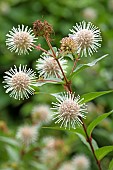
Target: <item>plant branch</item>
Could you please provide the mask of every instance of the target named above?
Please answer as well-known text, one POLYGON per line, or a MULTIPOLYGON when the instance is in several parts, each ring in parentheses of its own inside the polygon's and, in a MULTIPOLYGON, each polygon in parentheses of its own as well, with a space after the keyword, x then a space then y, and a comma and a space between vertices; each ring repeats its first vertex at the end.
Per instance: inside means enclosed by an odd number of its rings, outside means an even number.
MULTIPOLYGON (((64 73, 62 68, 60 64, 58 59, 57 58, 55 53, 52 47, 48 37, 45 37, 46 40, 48 45, 51 50, 53 54, 54 59, 56 60, 58 64, 64 78, 66 84, 65 84, 64 88, 70 92, 71 93, 72 93, 71 86, 71 84, 68 80, 65 74, 64 73)), ((88 135, 85 125, 81 117, 80 118, 81 122, 82 120, 82 125, 85 133, 86 135, 86 139, 89 144, 94 157, 97 164, 99 170, 102 170, 100 163, 100 162, 97 158, 95 154, 94 148, 93 147, 92 142, 89 136, 88 135)), ((71 72, 71 74, 76 66, 77 61, 78 63, 79 57, 75 60, 75 61, 71 72)))
POLYGON ((80 60, 79 57, 75 59, 74 64, 70 73, 70 76, 72 74, 75 68, 78 61, 80 60))
POLYGON ((31 45, 36 48, 38 50, 40 50, 46 53, 47 54, 49 54, 50 56, 54 56, 51 54, 46 50, 42 48, 40 44, 37 46, 33 44, 31 45))
POLYGON ((58 60, 54 51, 48 37, 45 37, 47 43, 53 54, 54 59, 55 59, 61 71, 64 78, 66 84, 64 85, 68 87, 68 89, 67 87, 68 91, 72 92, 71 88, 71 84, 70 81, 68 81, 66 76, 60 64, 59 60, 58 60))
POLYGON ((60 83, 62 82, 57 80, 53 80, 49 79, 51 80, 47 79, 38 79, 35 81, 43 83, 41 82, 53 82, 60 83))
POLYGON ((100 163, 100 162, 97 158, 95 154, 95 152, 92 144, 92 140, 88 135, 85 124, 84 123, 82 119, 80 117, 81 122, 82 120, 82 125, 85 133, 86 135, 86 139, 89 144, 92 151, 93 155, 95 159, 99 170, 102 170, 100 163))

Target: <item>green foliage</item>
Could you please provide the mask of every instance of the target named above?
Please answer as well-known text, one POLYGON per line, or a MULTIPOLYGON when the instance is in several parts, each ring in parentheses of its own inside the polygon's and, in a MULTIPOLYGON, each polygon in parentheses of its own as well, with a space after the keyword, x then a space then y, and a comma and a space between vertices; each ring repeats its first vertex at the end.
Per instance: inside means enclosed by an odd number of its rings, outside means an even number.
MULTIPOLYGON (((82 57, 79 63, 72 74, 68 76, 69 80, 73 79, 72 88, 75 94, 80 94, 83 99, 81 103, 88 103, 90 110, 85 121, 88 135, 92 135, 93 137, 92 142, 96 155, 99 160, 107 158, 107 169, 109 165, 109 170, 113 170, 113 146, 109 146, 113 141, 113 113, 108 111, 113 109, 113 67, 113 59, 112 55, 113 47, 113 24, 112 20, 113 16, 112 0, 94 1, 84 0, 55 0, 57 1, 49 0, 31 0, 33 1, 25 0, 0 0, 0 19, 1 23, 0 30, 0 80, 3 81, 4 72, 10 69, 14 65, 24 64, 35 69, 36 61, 40 56, 41 52, 34 50, 28 55, 17 56, 14 52, 11 53, 6 47, 5 43, 6 35, 13 26, 24 24, 32 28, 32 24, 36 19, 46 20, 53 26, 54 32, 51 38, 51 43, 59 49, 60 47, 60 41, 63 37, 68 36, 69 31, 73 26, 77 22, 85 20, 86 21, 90 21, 100 28, 103 39, 102 46, 97 54, 89 58, 82 57), (87 11, 93 10, 93 14, 87 11), (110 55, 102 55, 106 53, 110 55), (107 146, 104 146, 104 142, 107 146), (101 138, 104 139, 102 142, 101 138), (98 56, 103 56, 99 58, 98 56)), ((72 156, 81 153, 85 153, 91 160, 92 170, 95 170, 96 168, 92 154, 84 145, 81 145, 81 141, 90 149, 88 142, 86 141, 86 137, 82 127, 78 127, 75 129, 67 129, 54 126, 53 122, 43 124, 43 128, 40 128, 39 133, 39 140, 34 145, 29 148, 21 148, 23 147, 15 138, 18 126, 25 124, 31 124, 31 117, 32 107, 39 104, 43 104, 47 103, 51 108, 51 103, 55 101, 55 97, 59 92, 64 91, 63 86, 65 81, 57 79, 52 79, 53 81, 44 82, 42 78, 40 82, 37 77, 37 84, 35 95, 28 100, 20 101, 12 99, 6 94, 2 82, 0 85, 0 93, 1 97, 0 104, 0 170, 44 170, 53 169, 57 170, 59 168, 49 168, 50 162, 54 162, 57 157, 60 158, 59 165, 65 161, 63 160, 71 160, 72 156), (60 137, 64 143, 57 156, 53 156, 51 161, 46 164, 42 163, 40 159, 42 153, 41 152, 45 147, 43 143, 43 138, 47 136, 60 137), (5 126, 1 125, 5 121, 5 126), (61 153, 65 153, 63 157, 61 153), (40 150, 37 149, 39 146, 40 150)), ((41 46, 48 50, 48 47, 44 39, 39 38, 36 44, 44 44, 41 46)), ((71 55, 67 55, 69 71, 73 64, 72 57, 71 55)), ((103 165, 102 166, 102 170, 106 170, 103 165)), ((48 153, 52 153, 51 148, 48 153)), ((44 154, 45 157, 48 154, 44 154)))
POLYGON ((113 90, 108 91, 96 92, 92 92, 85 94, 82 95, 81 98, 85 99, 81 101, 81 103, 85 103, 93 100, 94 99, 95 99, 103 95, 113 92, 113 90))
POLYGON ((30 161, 30 165, 36 169, 44 170, 46 167, 44 165, 40 164, 35 161, 30 161))
POLYGON ((7 145, 6 148, 6 150, 8 154, 9 159, 13 162, 14 161, 15 162, 19 162, 20 160, 20 158, 18 150, 17 150, 11 146, 7 145))
POLYGON ((113 146, 105 146, 96 150, 95 151, 96 156, 98 160, 100 160, 105 157, 108 153, 113 151, 113 146))
POLYGON ((69 79, 71 79, 71 81, 73 77, 82 71, 89 67, 91 67, 95 65, 96 64, 98 64, 96 63, 108 56, 108 54, 105 55, 99 58, 94 60, 90 63, 86 64, 82 64, 78 65, 71 75, 70 75, 69 79))
MULTIPOLYGON (((76 133, 83 143, 87 146, 90 151, 91 151, 91 149, 89 143, 87 142, 86 137, 85 137, 79 133, 76 133)), ((93 138, 92 140, 92 145, 94 149, 94 150, 98 149, 98 146, 95 140, 93 138)))
POLYGON ((100 122, 111 114, 113 113, 113 110, 109 112, 101 115, 96 118, 96 119, 91 122, 87 128, 87 132, 89 137, 90 137, 93 130, 100 122))
POLYGON ((113 159, 112 159, 109 165, 109 170, 112 170, 113 168, 113 159))
POLYGON ((11 145, 19 147, 20 146, 18 142, 14 139, 10 138, 11 137, 0 136, 0 142, 1 142, 11 145))

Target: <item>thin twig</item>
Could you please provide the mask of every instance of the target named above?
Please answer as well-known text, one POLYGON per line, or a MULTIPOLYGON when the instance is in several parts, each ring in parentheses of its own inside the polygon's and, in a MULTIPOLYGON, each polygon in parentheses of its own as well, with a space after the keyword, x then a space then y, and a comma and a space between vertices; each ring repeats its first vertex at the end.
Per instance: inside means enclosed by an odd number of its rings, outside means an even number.
POLYGON ((48 37, 45 37, 46 40, 48 45, 51 50, 53 54, 53 56, 57 63, 61 71, 65 81, 66 85, 65 86, 69 87, 67 89, 71 92, 72 92, 70 82, 68 81, 66 76, 60 64, 59 60, 58 60, 54 51, 48 37))
POLYGON ((35 81, 40 82, 51 82, 60 83, 60 81, 55 80, 43 79, 39 79, 35 81))
POLYGON ((42 48, 40 44, 37 46, 33 44, 31 45, 36 48, 38 51, 42 51, 49 55, 53 57, 53 55, 51 54, 46 50, 42 48))
POLYGON ((74 64, 70 73, 70 76, 72 74, 76 66, 78 61, 80 60, 79 57, 75 59, 74 64))

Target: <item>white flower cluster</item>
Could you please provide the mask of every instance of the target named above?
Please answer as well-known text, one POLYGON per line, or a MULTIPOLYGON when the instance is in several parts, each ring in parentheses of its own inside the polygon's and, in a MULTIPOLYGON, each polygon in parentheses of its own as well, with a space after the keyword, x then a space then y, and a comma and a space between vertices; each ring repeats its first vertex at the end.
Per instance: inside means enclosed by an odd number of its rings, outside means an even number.
MULTIPOLYGON (((67 60, 62 57, 64 57, 63 52, 67 54, 71 52, 73 53, 77 52, 79 56, 92 56, 93 52, 97 52, 98 48, 101 46, 100 43, 102 40, 100 30, 90 22, 87 23, 84 21, 72 27, 74 29, 70 29, 71 33, 68 37, 62 39, 61 44, 61 49, 54 51, 53 55, 51 55, 51 50, 47 51, 45 50, 37 61, 36 69, 38 70, 38 75, 46 80, 50 79, 52 81, 54 77, 56 80, 65 78, 66 71, 67 65, 67 60), (66 49, 66 53, 65 52, 66 49)), ((55 110, 54 115, 55 123, 61 123, 60 127, 64 126, 66 128, 76 128, 76 124, 81 126, 82 122, 82 118, 87 117, 83 114, 87 113, 87 109, 85 104, 82 104, 82 100, 79 96, 75 97, 75 93, 68 92, 66 93, 62 93, 56 97, 58 102, 53 104, 53 109, 55 110)), ((10 97, 14 97, 15 99, 19 99, 29 98, 29 95, 33 95, 35 91, 33 87, 37 85, 36 80, 35 72, 30 69, 26 70, 26 66, 19 65, 19 71, 16 66, 5 72, 6 76, 5 75, 3 83, 5 83, 6 93, 10 92, 10 97)), ((25 27, 24 25, 20 26, 20 24, 17 28, 13 27, 13 29, 7 35, 6 44, 10 50, 16 53, 21 54, 25 54, 32 50, 35 46, 34 44, 36 39, 32 29, 28 29, 28 26, 25 27)), ((44 122, 44 116, 49 120, 48 116, 48 112, 47 108, 44 110, 39 106, 33 110, 32 118, 34 119, 35 116, 39 116, 39 119, 43 119, 44 122), (44 114, 39 114, 42 112, 44 114)))
MULTIPOLYGON (((73 26, 73 29, 70 29, 71 33, 71 34, 68 35, 78 44, 78 52, 81 56, 85 55, 85 56, 94 54, 93 53, 93 52, 97 52, 98 48, 101 46, 100 43, 102 40, 100 30, 90 22, 86 23, 85 21, 78 23, 77 22, 75 26, 73 26)), ((28 29, 28 26, 25 27, 24 25, 20 26, 19 24, 18 27, 18 28, 13 27, 11 31, 8 32, 10 33, 5 36, 9 37, 6 39, 6 44, 11 51, 14 51, 19 54, 25 54, 32 50, 33 46, 33 44, 37 38, 36 39, 32 29, 28 29)), ((44 63, 46 60, 46 58, 45 57, 43 58, 42 58, 40 62, 42 63, 44 59, 44 63)), ((76 46, 75 47, 76 49, 76 46)), ((50 58, 49 59, 50 61, 50 58)))

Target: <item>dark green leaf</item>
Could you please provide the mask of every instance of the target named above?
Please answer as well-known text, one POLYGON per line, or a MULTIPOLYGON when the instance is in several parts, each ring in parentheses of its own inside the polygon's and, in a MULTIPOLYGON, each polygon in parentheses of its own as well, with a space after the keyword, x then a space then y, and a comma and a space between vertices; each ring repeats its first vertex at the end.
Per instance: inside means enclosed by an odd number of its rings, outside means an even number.
POLYGON ((82 64, 78 65, 74 71, 69 78, 70 79, 71 79, 77 74, 81 71, 89 67, 90 67, 94 66, 97 62, 101 60, 107 56, 109 55, 107 54, 105 55, 104 55, 101 57, 97 59, 96 59, 90 63, 86 64, 82 64))
POLYGON ((113 146, 105 146, 96 150, 95 151, 96 156, 98 160, 100 160, 104 157, 110 152, 113 151, 113 146))
POLYGON ((89 136, 90 136, 93 130, 101 121, 107 117, 112 113, 113 113, 113 110, 109 112, 101 115, 99 116, 92 122, 90 124, 87 128, 87 132, 89 136))
POLYGON ((111 90, 107 91, 95 92, 91 92, 83 95, 80 97, 85 99, 81 101, 81 103, 85 103, 97 98, 103 95, 113 92, 113 90, 111 90))
POLYGON ((109 170, 113 170, 113 159, 112 159, 109 165, 109 170))

